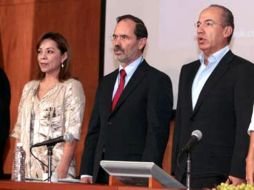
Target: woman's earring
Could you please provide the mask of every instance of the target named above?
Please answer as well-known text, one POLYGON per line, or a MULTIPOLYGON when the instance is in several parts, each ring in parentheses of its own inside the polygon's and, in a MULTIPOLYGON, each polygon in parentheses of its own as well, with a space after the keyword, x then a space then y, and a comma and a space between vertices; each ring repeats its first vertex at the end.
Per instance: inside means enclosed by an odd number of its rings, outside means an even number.
POLYGON ((64 68, 64 64, 62 62, 61 67, 64 68))

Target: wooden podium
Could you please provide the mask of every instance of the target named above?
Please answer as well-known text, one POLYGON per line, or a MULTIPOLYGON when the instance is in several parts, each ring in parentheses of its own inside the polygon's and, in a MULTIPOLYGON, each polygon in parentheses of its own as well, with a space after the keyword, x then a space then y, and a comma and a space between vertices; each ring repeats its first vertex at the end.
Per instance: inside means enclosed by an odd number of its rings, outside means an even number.
MULTIPOLYGON (((126 186, 129 185, 122 182, 122 181, 117 179, 117 177, 111 176, 109 176, 109 186, 126 186)), ((161 188, 163 187, 157 180, 152 177, 148 177, 148 182, 147 187, 150 188, 161 188)))
POLYGON ((120 161, 114 161, 102 160, 100 163, 101 167, 109 174, 109 186, 141 186, 151 188, 160 188, 164 187, 171 188, 185 188, 185 186, 168 174, 154 163, 152 162, 142 162, 120 161))
POLYGON ((138 187, 138 188, 134 186, 127 186, 117 185, 119 186, 111 185, 113 186, 105 185, 92 184, 74 183, 62 183, 64 182, 59 183, 35 182, 20 182, 6 181, 0 180, 0 189, 9 190, 59 190, 71 190, 69 189, 78 190, 180 190, 182 189, 172 188, 158 188, 138 187))

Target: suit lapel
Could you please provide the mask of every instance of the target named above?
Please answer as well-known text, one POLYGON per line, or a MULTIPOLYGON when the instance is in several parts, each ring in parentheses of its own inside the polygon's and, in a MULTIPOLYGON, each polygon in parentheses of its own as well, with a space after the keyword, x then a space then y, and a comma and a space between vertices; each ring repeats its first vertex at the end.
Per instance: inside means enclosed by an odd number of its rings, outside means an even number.
POLYGON ((200 93, 199 97, 197 101, 197 103, 194 109, 192 117, 195 115, 205 99, 206 99, 207 96, 217 83, 219 80, 224 74, 228 69, 230 65, 231 64, 229 64, 233 57, 233 54, 230 50, 222 59, 219 63, 215 69, 209 77, 206 82, 200 93))
POLYGON ((114 87, 118 73, 118 69, 117 69, 109 76, 109 80, 108 78, 105 89, 103 96, 104 96, 104 101, 106 108, 108 117, 111 114, 112 110, 112 96, 114 88, 114 87))
POLYGON ((113 109, 112 114, 118 110, 120 106, 124 103, 127 97, 133 92, 140 82, 144 77, 145 76, 145 72, 149 67, 145 60, 138 66, 138 67, 136 71, 134 73, 130 80, 124 89, 121 95, 119 100, 116 105, 114 111, 113 109))

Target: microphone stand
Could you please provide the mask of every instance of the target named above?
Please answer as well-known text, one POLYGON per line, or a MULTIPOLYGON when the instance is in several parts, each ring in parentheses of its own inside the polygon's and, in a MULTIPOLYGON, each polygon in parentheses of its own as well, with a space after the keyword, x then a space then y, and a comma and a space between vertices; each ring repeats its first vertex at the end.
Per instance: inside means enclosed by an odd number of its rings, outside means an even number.
POLYGON ((48 151, 48 182, 51 182, 51 175, 52 177, 51 173, 52 175, 51 169, 52 171, 52 158, 54 145, 49 145, 48 147, 47 145, 48 151))
POLYGON ((186 182, 187 190, 190 190, 190 186, 191 176, 191 155, 189 150, 187 153, 187 159, 186 163, 187 161, 186 176, 186 182))

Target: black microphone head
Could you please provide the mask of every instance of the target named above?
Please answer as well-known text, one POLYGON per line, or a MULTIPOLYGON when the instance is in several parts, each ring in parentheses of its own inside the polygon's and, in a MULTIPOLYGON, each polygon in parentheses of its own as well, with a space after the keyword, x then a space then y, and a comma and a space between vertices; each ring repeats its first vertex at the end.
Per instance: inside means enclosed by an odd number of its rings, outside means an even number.
POLYGON ((194 130, 193 132, 192 130, 191 136, 187 142, 183 147, 177 157, 177 165, 180 165, 180 161, 183 160, 185 160, 186 156, 186 153, 190 153, 192 151, 193 147, 195 147, 199 142, 202 138, 202 132, 199 130, 194 130))
POLYGON ((66 135, 65 133, 63 137, 64 141, 72 141, 74 138, 72 134, 68 133, 66 133, 66 135))
POLYGON ((191 135, 196 137, 199 142, 202 138, 202 132, 199 130, 194 130, 191 135))

